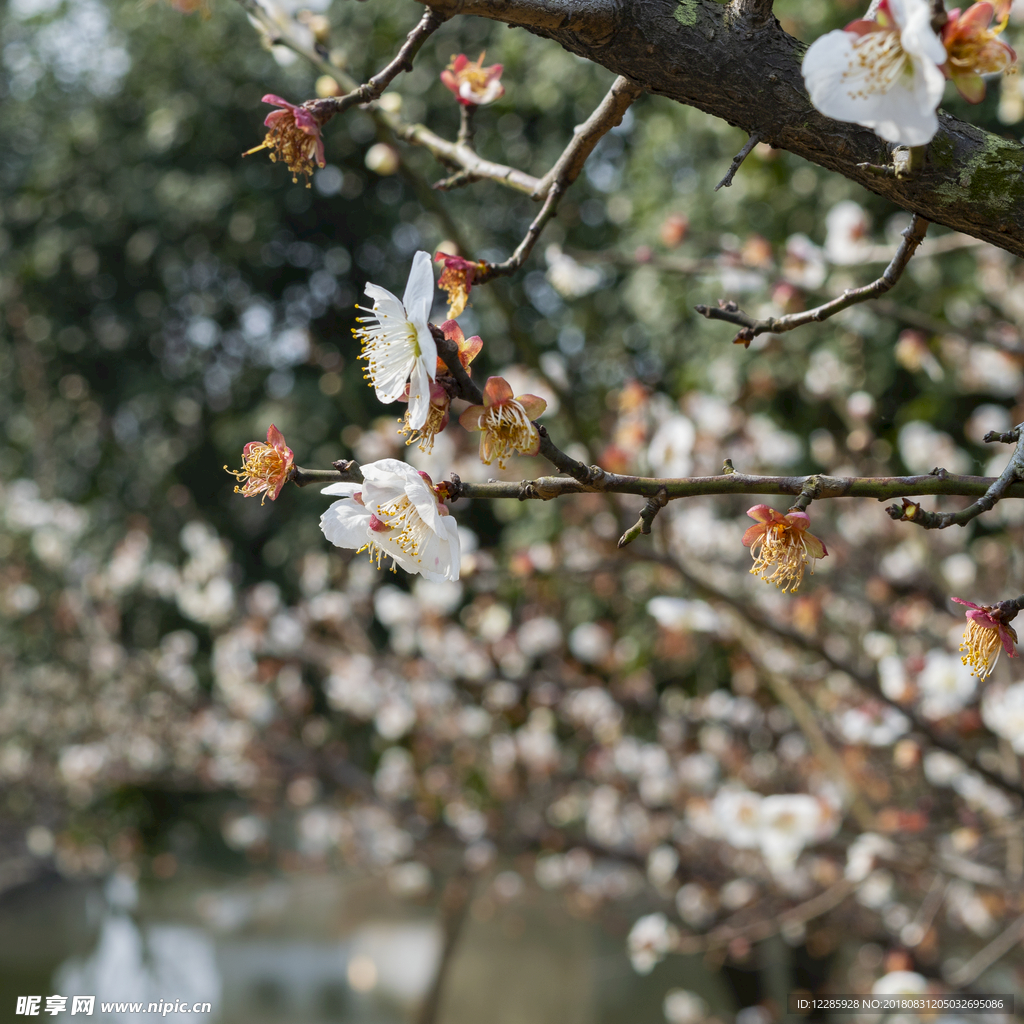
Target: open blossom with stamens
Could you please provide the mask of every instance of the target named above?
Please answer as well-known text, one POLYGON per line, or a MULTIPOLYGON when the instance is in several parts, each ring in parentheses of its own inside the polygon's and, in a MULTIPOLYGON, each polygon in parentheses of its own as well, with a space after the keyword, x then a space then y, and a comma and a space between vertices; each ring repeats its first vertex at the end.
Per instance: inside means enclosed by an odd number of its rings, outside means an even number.
MULTIPOLYGON (((430 405, 426 421, 420 428, 412 428, 410 421, 410 415, 407 411, 398 432, 406 438, 406 446, 417 443, 421 452, 428 453, 432 451, 435 437, 448 425, 451 399, 444 387, 435 380, 430 382, 430 405)), ((408 401, 409 385, 406 385, 406 394, 400 401, 408 401)))
POLYGON ((453 55, 449 67, 440 73, 441 80, 455 95, 461 105, 472 106, 489 104, 504 95, 504 88, 500 82, 503 66, 499 64, 486 67, 482 64, 486 52, 482 52, 476 61, 470 61, 465 54, 453 55))
POLYGON ((1011 0, 1000 0, 995 4, 983 0, 962 11, 955 9, 949 13, 947 22, 942 31, 942 40, 949 58, 942 70, 952 81, 962 96, 971 103, 978 103, 985 97, 986 88, 982 75, 1000 73, 1009 69, 1016 59, 1015 50, 997 38, 1008 22, 1011 0), (995 27, 990 27, 993 17, 997 19, 995 27))
POLYGON ((458 580, 460 571, 460 548, 457 525, 438 495, 438 490, 427 475, 396 459, 385 459, 362 466, 364 481, 360 484, 338 483, 325 487, 321 493, 344 496, 342 500, 333 503, 320 519, 321 528, 328 540, 336 546, 369 552, 371 560, 381 567, 382 560, 388 557, 408 572, 421 574, 430 581, 458 580))
POLYGON ((449 299, 448 318, 453 319, 459 316, 465 308, 475 276, 486 266, 482 261, 470 261, 458 256, 451 255, 438 251, 435 255, 435 262, 443 262, 444 269, 438 281, 438 287, 448 294, 449 299))
POLYGON ((951 598, 954 602, 964 605, 969 609, 966 613, 967 624, 959 651, 964 652, 961 659, 965 665, 969 664, 981 681, 993 671, 1001 649, 1006 651, 1008 657, 1016 657, 1017 634, 1010 625, 994 615, 994 606, 980 606, 958 598, 951 598))
POLYGON ((352 331, 363 346, 359 357, 366 360, 366 374, 380 401, 388 404, 408 396, 409 406, 407 417, 410 429, 420 430, 429 419, 431 402, 430 382, 436 378, 437 348, 428 321, 433 298, 434 282, 429 253, 416 252, 402 301, 379 285, 368 283, 364 291, 375 301, 371 310, 360 307, 368 316, 357 318, 363 326, 352 331))
POLYGON ((481 430, 480 459, 487 466, 496 458, 500 468, 505 468, 507 461, 513 452, 536 456, 540 446, 539 432, 532 421, 543 413, 547 404, 544 399, 528 394, 514 398, 512 390, 507 381, 500 377, 489 377, 484 390, 484 404, 472 406, 464 411, 460 417, 460 424, 468 430, 481 430))
POLYGON ((784 592, 797 590, 802 580, 805 568, 809 563, 812 574, 814 561, 827 556, 825 545, 816 537, 808 532, 809 518, 805 512, 798 510, 790 511, 784 515, 762 503, 748 510, 747 515, 756 520, 756 525, 749 527, 742 538, 743 545, 750 548, 755 563, 750 571, 768 583, 775 583, 784 592))
POLYGON ((293 182, 297 182, 299 173, 307 176, 307 186, 315 165, 325 167, 325 155, 320 122, 307 107, 295 105, 273 94, 266 94, 261 101, 281 108, 270 113, 263 122, 269 130, 262 144, 246 152, 244 156, 266 149, 271 149, 270 157, 272 161, 283 160, 293 175, 293 182))
POLYGON ((254 441, 247 443, 243 450, 241 470, 230 470, 227 466, 223 467, 241 482, 242 486, 235 486, 234 491, 250 498, 262 493, 261 505, 267 497, 275 501, 289 476, 294 463, 293 451, 286 445, 284 436, 272 423, 268 430, 266 443, 254 441))
POLYGON ((801 69, 813 106, 829 117, 864 125, 889 142, 918 146, 928 143, 938 130, 936 110, 943 94, 944 78, 940 67, 947 62, 946 49, 931 25, 932 11, 929 0, 882 0, 872 20, 857 20, 816 40, 806 52, 801 69))

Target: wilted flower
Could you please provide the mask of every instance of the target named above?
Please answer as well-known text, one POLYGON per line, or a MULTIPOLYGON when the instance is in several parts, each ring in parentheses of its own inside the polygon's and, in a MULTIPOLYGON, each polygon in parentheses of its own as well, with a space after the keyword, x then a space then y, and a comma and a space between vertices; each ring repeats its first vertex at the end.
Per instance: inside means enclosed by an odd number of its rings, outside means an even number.
POLYGON ((370 556, 380 568, 382 558, 389 557, 408 572, 420 574, 432 581, 458 580, 460 570, 460 549, 457 525, 441 501, 429 476, 398 460, 386 459, 363 465, 363 484, 336 483, 324 488, 322 494, 345 495, 346 500, 337 501, 320 517, 321 530, 334 546, 370 552, 370 556))
MULTIPOLYGON (((429 382, 430 396, 430 403, 426 421, 420 428, 412 428, 410 421, 410 413, 407 411, 398 432, 406 437, 406 446, 417 443, 421 452, 428 453, 432 451, 435 437, 448 425, 451 399, 444 387, 435 381, 429 382)), ((409 397, 410 385, 406 385, 406 394, 399 400, 407 402, 409 397)))
POLYGON ((282 109, 272 111, 266 118, 264 124, 269 130, 262 144, 246 152, 245 156, 269 148, 271 161, 283 160, 293 175, 293 182, 297 182, 297 174, 307 175, 307 188, 314 165, 325 167, 324 143, 321 134, 321 123, 308 108, 294 105, 273 94, 266 94, 261 101, 272 104, 282 109))
POLYGON ((1008 657, 1016 657, 1017 635, 1013 628, 1001 618, 992 606, 980 606, 958 598, 951 599, 969 609, 966 613, 967 624, 959 650, 965 652, 961 659, 964 664, 969 664, 979 679, 984 680, 994 668, 1001 649, 1006 651, 1008 657))
POLYGON ((362 344, 361 357, 367 361, 366 373, 381 402, 388 403, 407 397, 409 402, 407 420, 411 429, 420 430, 427 423, 431 405, 430 382, 436 378, 437 350, 428 321, 433 295, 434 283, 429 254, 422 251, 416 253, 402 301, 382 287, 368 282, 364 291, 375 301, 371 310, 361 309, 371 315, 357 319, 365 326, 352 331, 362 344))
POLYGON ((488 465, 496 458, 500 468, 504 468, 513 451, 529 455, 536 455, 540 446, 540 435, 532 420, 542 414, 546 407, 546 401, 536 396, 527 394, 514 399, 511 387, 502 377, 489 377, 484 389, 484 404, 468 407, 460 417, 460 424, 467 429, 483 431, 480 446, 480 460, 488 465))
POLYGON ((484 51, 476 61, 470 61, 465 54, 453 55, 450 64, 440 75, 442 81, 455 95, 461 105, 468 107, 492 103, 504 95, 504 88, 500 83, 503 66, 498 64, 483 68, 484 51))
POLYGON ((262 493, 261 505, 267 497, 275 501, 289 476, 294 463, 294 453, 287 447, 283 434, 271 423, 267 435, 267 443, 253 441, 246 444, 243 450, 241 470, 224 469, 240 481, 242 486, 235 486, 234 491, 249 498, 262 493))
POLYGON ((944 81, 940 66, 946 62, 946 48, 931 26, 932 9, 928 0, 882 0, 873 20, 857 20, 816 40, 806 52, 801 70, 813 105, 827 116, 864 125, 887 141, 913 146, 925 145, 938 129, 936 109, 942 97, 944 81))
POLYGON ((485 265, 482 261, 470 261, 458 256, 451 255, 438 251, 435 255, 435 262, 443 262, 444 269, 438 281, 438 287, 447 293, 449 299, 448 318, 453 319, 459 316, 465 308, 475 275, 484 269, 485 265))
POLYGON ((784 592, 797 590, 802 580, 805 567, 809 562, 813 575, 813 565, 816 560, 827 556, 825 545, 816 537, 808 532, 809 518, 806 513, 798 510, 783 515, 762 503, 748 510, 747 515, 757 521, 757 525, 749 527, 742 538, 743 545, 750 548, 755 563, 750 571, 768 583, 775 583, 784 592))
POLYGON ((996 4, 984 1, 972 5, 963 13, 958 9, 949 12, 948 19, 942 31, 942 40, 949 58, 942 69, 965 99, 972 103, 978 103, 984 98, 986 90, 982 75, 1004 72, 1016 61, 1016 54, 1011 47, 997 38, 1006 26, 1009 16, 1010 0, 1001 0, 996 4), (995 28, 988 27, 996 15, 999 19, 995 28))

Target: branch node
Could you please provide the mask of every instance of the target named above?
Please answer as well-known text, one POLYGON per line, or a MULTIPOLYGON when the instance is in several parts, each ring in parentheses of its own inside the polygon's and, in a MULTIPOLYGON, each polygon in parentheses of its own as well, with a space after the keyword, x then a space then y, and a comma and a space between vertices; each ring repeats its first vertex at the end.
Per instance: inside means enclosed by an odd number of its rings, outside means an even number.
POLYGON ((736 473, 736 470, 731 459, 726 458, 723 463, 723 469, 722 471, 723 475, 731 475, 736 473))

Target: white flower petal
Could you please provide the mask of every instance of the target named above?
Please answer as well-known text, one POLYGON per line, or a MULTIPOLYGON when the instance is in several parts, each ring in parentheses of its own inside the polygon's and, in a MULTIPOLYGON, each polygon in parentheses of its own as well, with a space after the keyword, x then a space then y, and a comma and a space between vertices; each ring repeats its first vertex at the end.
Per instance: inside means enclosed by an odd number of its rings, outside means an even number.
POLYGON ((430 255, 424 251, 418 251, 414 257, 403 299, 403 304, 410 319, 426 322, 429 318, 435 287, 430 255))
POLYGON ((414 430, 419 430, 426 424, 430 410, 430 379, 423 364, 423 360, 417 359, 411 370, 409 394, 409 426, 414 430))
POLYGON ((372 535, 369 526, 371 513, 351 500, 342 500, 332 504, 321 517, 320 526, 326 538, 335 546, 351 549, 357 549, 365 545, 372 535))
POLYGON ((322 488, 320 493, 332 495, 343 495, 347 497, 351 497, 360 491, 362 485, 353 483, 338 482, 322 488))
POLYGON ((945 47, 930 25, 931 13, 927 0, 892 0, 891 7, 899 32, 880 30, 860 36, 839 29, 822 36, 808 49, 801 68, 813 105, 827 116, 864 125, 888 141, 913 146, 928 143, 938 129, 936 109, 943 92, 944 78, 938 66, 946 61, 945 47))

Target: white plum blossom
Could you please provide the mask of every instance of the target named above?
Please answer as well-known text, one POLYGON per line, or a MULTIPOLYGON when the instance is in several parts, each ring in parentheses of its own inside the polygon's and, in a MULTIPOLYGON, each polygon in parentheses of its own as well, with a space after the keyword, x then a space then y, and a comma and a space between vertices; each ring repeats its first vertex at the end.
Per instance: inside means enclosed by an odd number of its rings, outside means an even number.
POLYGON ((834 265, 855 265, 863 262, 872 247, 868 236, 871 229, 871 222, 867 211, 858 203, 852 200, 843 200, 831 208, 825 217, 826 233, 824 248, 825 258, 834 265))
POLYGON ((772 871, 778 873, 791 869, 805 846, 826 837, 823 833, 826 822, 822 805, 818 799, 806 794, 780 794, 764 797, 761 806, 761 820, 760 843, 761 851, 772 871))
POLYGON ((675 947, 678 937, 678 931, 669 923, 665 913, 653 913, 640 918, 634 923, 627 940, 627 948, 634 970, 639 974, 649 974, 657 964, 675 947))
POLYGON ((364 325, 353 332, 362 344, 360 357, 366 360, 367 374, 379 400, 388 405, 406 396, 408 382, 409 426, 416 431, 426 424, 430 412, 431 382, 436 376, 437 350, 428 322, 434 291, 434 278, 429 254, 420 250, 415 255, 402 301, 379 285, 368 283, 364 291, 374 300, 372 309, 363 311, 370 314, 358 320, 364 325))
POLYGON ((335 503, 321 516, 321 528, 328 540, 336 546, 368 551, 379 567, 383 558, 391 557, 394 563, 411 573, 419 573, 430 581, 459 580, 460 550, 457 524, 437 496, 429 477, 398 460, 385 459, 362 466, 364 481, 360 484, 338 483, 324 488, 322 493, 345 496, 335 503))
POLYGON ((761 806, 763 799, 760 795, 749 791, 730 788, 723 788, 718 792, 712 804, 712 815, 722 837, 730 845, 738 849, 755 848, 759 845, 761 822, 761 806))
POLYGON ((970 667, 963 664, 957 656, 948 654, 938 649, 934 649, 926 655, 925 665, 917 679, 921 700, 920 711, 925 718, 935 720, 960 711, 973 699, 977 689, 978 680, 972 673, 970 667))
POLYGON ((882 0, 872 20, 857 20, 816 40, 806 52, 801 70, 813 105, 828 117, 864 125, 887 141, 917 147, 928 143, 938 130, 936 110, 944 91, 944 77, 940 68, 947 60, 945 47, 931 25, 932 10, 928 0, 882 0))
POLYGON ((981 708, 982 718, 986 726, 994 733, 1009 741, 1017 754, 1024 753, 1024 683, 1015 683, 1008 686, 992 686, 987 689, 983 698, 981 708))

